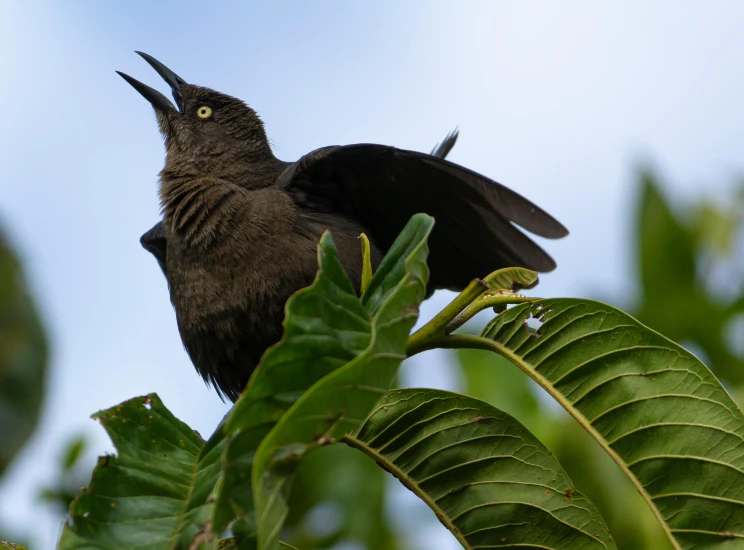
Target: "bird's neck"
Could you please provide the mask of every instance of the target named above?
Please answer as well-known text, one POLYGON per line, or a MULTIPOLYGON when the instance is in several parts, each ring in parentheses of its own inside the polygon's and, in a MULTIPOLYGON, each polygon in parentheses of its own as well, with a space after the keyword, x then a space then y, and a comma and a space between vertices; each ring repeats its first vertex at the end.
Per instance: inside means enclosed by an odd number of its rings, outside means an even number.
POLYGON ((181 163, 176 167, 169 167, 167 163, 160 175, 160 199, 163 215, 173 232, 184 238, 192 246, 207 246, 218 241, 221 236, 229 234, 242 215, 241 201, 247 200, 246 196, 250 191, 274 185, 278 176, 284 170, 284 163, 273 158, 261 162, 241 163, 225 163, 223 168, 218 170, 216 166, 201 167, 196 164, 181 163))
POLYGON ((226 150, 218 154, 192 155, 178 153, 174 154, 167 154, 165 165, 160 174, 161 186, 165 191, 171 185, 180 186, 183 181, 194 180, 202 178, 210 178, 223 180, 247 189, 260 188, 273 184, 278 176, 288 164, 276 159, 271 152, 253 155, 242 151, 226 150))

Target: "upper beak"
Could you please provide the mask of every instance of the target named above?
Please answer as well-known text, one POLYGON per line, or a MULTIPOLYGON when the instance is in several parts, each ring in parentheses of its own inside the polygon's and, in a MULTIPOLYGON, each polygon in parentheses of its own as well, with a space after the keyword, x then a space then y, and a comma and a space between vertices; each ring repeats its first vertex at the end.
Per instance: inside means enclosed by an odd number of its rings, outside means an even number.
MULTIPOLYGON (((186 82, 164 65, 149 55, 141 52, 136 52, 148 62, 169 85, 171 88, 173 96, 180 110, 183 108, 183 94, 181 86, 186 82)), ((144 97, 150 102, 155 109, 164 112, 171 110, 176 110, 173 104, 160 92, 144 84, 124 73, 118 71, 116 72, 131 85, 144 97)))

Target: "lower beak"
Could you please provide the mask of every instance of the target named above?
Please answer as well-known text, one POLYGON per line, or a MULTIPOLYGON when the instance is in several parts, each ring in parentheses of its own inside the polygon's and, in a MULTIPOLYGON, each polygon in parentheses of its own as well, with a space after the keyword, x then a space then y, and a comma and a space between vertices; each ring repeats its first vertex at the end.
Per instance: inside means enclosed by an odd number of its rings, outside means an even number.
POLYGON ((153 108, 164 113, 171 111, 176 111, 175 106, 163 94, 120 71, 115 71, 133 87, 146 99, 150 102, 153 108))

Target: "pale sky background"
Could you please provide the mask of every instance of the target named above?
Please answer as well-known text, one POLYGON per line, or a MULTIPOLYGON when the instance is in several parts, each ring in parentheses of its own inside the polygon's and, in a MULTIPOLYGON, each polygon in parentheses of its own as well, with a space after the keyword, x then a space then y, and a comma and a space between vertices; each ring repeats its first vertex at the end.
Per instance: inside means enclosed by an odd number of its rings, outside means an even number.
MULTIPOLYGON (((605 1, 520 2, 474 1, 276 2, 258 7, 258 2, 34 2, 1 0, 0 35, 0 129, 0 219, 19 249, 52 340, 52 359, 43 418, 33 439, 0 482, 0 523, 32 536, 37 548, 53 548, 59 525, 34 497, 38 486, 54 478, 58 450, 71 433, 83 431, 92 437, 91 457, 111 449, 105 433, 88 415, 134 396, 155 390, 175 415, 208 436, 227 409, 194 372, 179 339, 164 280, 154 260, 139 246, 138 237, 158 220, 156 179, 164 151, 150 106, 113 72, 119 69, 166 92, 166 85, 132 50, 149 52, 189 81, 238 96, 260 112, 279 157, 290 161, 321 145, 374 142, 427 151, 457 124, 462 133, 450 159, 494 178, 539 203, 570 227, 570 239, 546 243, 560 267, 542 280, 539 295, 601 296, 618 303, 630 301, 634 287, 630 242, 636 168, 645 161, 659 170, 669 192, 678 199, 725 192, 744 171, 744 76, 744 6, 741 2, 605 1)), ((431 353, 402 368, 408 385, 457 388, 440 354, 431 353)), ((434 522, 426 530, 413 518, 413 548, 456 549, 455 541, 434 522)), ((419 518, 408 495, 396 491, 391 507, 397 517, 419 518)), ((448 296, 442 293, 424 305, 424 318, 441 308, 448 296)))

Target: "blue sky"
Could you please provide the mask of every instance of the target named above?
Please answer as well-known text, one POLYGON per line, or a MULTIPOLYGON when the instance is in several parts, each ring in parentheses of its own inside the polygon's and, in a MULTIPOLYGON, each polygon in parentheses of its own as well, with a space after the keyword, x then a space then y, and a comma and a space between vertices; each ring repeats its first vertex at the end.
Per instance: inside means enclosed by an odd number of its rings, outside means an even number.
MULTIPOLYGON (((162 89, 160 79, 132 50, 150 53, 188 80, 243 98, 261 114, 278 156, 289 161, 321 145, 374 142, 427 151, 457 124, 462 135, 450 158, 514 188, 559 217, 573 233, 567 240, 547 243, 560 268, 541 280, 540 295, 604 296, 618 303, 631 299, 633 290, 629 240, 636 167, 646 162, 658 169, 674 197, 692 197, 705 193, 722 194, 744 170, 741 149, 744 138, 744 79, 742 75, 744 4, 732 1, 711 3, 566 1, 560 2, 433 1, 303 2, 192 4, 182 2, 64 3, 5 0, 0 25, 0 101, 3 111, 0 139, 0 218, 20 251, 52 338, 52 360, 47 401, 38 433, 0 484, 0 522, 34 534, 38 548, 52 548, 58 527, 35 501, 32 489, 54 476, 55 454, 71 432, 84 431, 93 437, 95 455, 111 448, 101 428, 88 418, 91 413, 138 394, 156 391, 175 414, 206 435, 228 409, 201 383, 181 347, 164 280, 154 260, 140 248, 137 238, 159 218, 155 182, 164 154, 151 109, 114 71, 121 70, 162 89)), ((405 380, 416 385, 457 387, 440 354, 431 353, 404 367, 405 380)), ((416 541, 420 548, 454 548, 445 534, 433 529, 416 541)), ((424 317, 439 309, 448 297, 442 293, 424 305, 424 317)), ((411 499, 396 496, 407 511, 411 499)))

